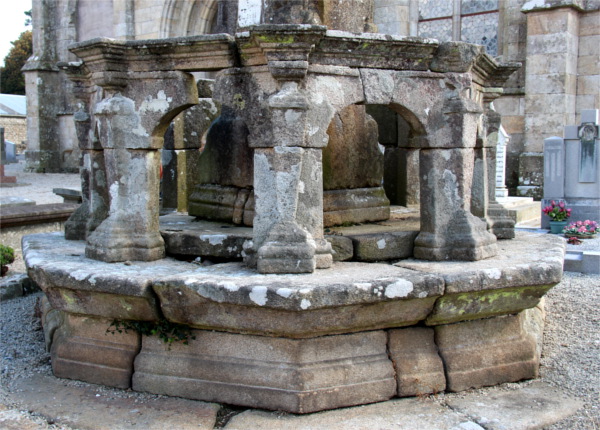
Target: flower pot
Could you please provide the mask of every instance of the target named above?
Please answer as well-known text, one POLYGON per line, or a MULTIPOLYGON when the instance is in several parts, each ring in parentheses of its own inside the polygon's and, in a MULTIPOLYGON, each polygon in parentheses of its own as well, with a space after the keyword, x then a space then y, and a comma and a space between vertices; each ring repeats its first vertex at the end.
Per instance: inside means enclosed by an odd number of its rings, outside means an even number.
POLYGON ((551 221, 549 222, 550 226, 550 232, 553 234, 561 234, 563 229, 567 226, 567 221, 551 221))
POLYGON ((587 234, 569 233, 565 233, 564 236, 568 238, 569 237, 575 237, 581 239, 589 239, 594 238, 597 236, 594 232, 594 234, 587 234))

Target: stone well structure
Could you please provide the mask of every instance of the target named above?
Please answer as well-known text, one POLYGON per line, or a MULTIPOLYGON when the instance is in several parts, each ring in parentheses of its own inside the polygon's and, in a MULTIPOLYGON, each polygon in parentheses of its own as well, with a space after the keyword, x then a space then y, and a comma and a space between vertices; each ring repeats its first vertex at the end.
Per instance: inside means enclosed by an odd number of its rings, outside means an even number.
POLYGON ((498 64, 479 47, 463 43, 329 30, 320 23, 345 19, 328 9, 307 9, 314 2, 283 2, 290 8, 276 9, 277 2, 265 2, 263 24, 248 26, 234 36, 225 34, 143 41, 90 40, 70 47, 82 61, 59 65, 70 74, 81 108, 75 117, 82 155, 83 204, 70 221, 65 234, 34 235, 24 238, 23 252, 30 275, 49 297, 44 320, 55 375, 121 387, 204 400, 301 413, 447 390, 455 391, 537 376, 542 321, 539 303, 544 293, 561 279, 564 245, 557 238, 529 235, 515 236, 511 221, 495 202, 495 141, 487 136, 497 132, 500 120, 490 105, 516 66, 498 64), (232 177, 197 187, 191 202, 209 202, 197 210, 227 213, 199 223, 179 214, 159 219, 159 166, 163 137, 174 116, 198 102, 197 86, 190 72, 217 71, 213 97, 221 106, 221 115, 207 135, 207 149, 232 177), (419 173, 410 179, 420 185, 420 218, 407 210, 388 219, 389 203, 378 197, 382 184, 347 175, 325 193, 324 181, 336 181, 322 166, 339 166, 339 159, 323 156, 330 139, 343 146, 357 132, 372 142, 373 122, 363 105, 384 106, 401 115, 410 128, 406 154, 419 155, 419 173), (159 339, 131 331, 108 336, 105 331, 116 319, 164 325, 180 324, 190 330, 190 344, 163 345, 159 339), (376 225, 324 228, 327 215, 328 226, 349 220, 380 220, 376 225), (169 257, 212 258, 220 264, 201 266, 169 257))

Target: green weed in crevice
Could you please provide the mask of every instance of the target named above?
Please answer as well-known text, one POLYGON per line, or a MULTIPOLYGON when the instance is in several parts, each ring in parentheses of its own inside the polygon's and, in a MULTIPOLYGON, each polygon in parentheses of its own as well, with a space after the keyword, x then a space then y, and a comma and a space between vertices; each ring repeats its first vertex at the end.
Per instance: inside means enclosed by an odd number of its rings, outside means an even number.
POLYGON ((106 332, 111 334, 120 333, 126 333, 133 331, 141 335, 148 336, 157 336, 170 347, 173 343, 178 342, 188 345, 190 339, 195 339, 196 337, 192 335, 190 327, 184 325, 173 323, 167 320, 163 319, 156 321, 142 321, 120 320, 115 319, 111 323, 106 332))

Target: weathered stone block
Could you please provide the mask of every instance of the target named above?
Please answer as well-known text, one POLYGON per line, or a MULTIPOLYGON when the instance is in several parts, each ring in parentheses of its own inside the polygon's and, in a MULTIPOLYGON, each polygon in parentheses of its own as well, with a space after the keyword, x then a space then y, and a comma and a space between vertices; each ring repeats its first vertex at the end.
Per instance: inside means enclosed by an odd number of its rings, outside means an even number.
POLYGON ((41 302, 41 309, 42 313, 41 318, 41 322, 44 335, 46 351, 50 352, 52 344, 56 330, 64 324, 64 320, 66 313, 62 311, 53 308, 46 296, 43 296, 41 302))
POLYGON ((416 327, 389 331, 388 347, 391 359, 395 366, 398 389, 396 394, 401 397, 408 396, 416 396, 443 391, 446 387, 446 381, 443 363, 439 355, 434 339, 434 330, 430 328, 416 327))
POLYGON ((352 105, 336 113, 327 130, 329 139, 327 147, 323 151, 323 190, 334 190, 379 187, 383 177, 383 156, 378 145, 378 127, 376 122, 366 111, 364 106, 352 105))
POLYGON ((107 333, 111 320, 80 316, 64 313, 64 323, 55 332, 51 348, 52 367, 55 376, 126 389, 131 386, 131 377, 133 373, 133 361, 140 348, 140 335, 136 333, 107 333))
POLYGON ((203 220, 198 220, 193 217, 178 213, 173 213, 160 217, 160 229, 169 255, 196 257, 239 259, 243 257, 252 240, 252 228, 203 220))
POLYGON ((245 209, 251 190, 237 187, 212 184, 201 184, 196 186, 189 200, 188 213, 202 219, 211 220, 216 220, 240 224, 244 221, 245 215, 245 209))
POLYGON ((204 329, 213 329, 269 336, 304 338, 316 336, 411 325, 423 320, 430 314, 434 303, 441 293, 443 285, 439 277, 419 274, 383 264, 351 263, 336 263, 332 268, 305 275, 259 275, 237 263, 231 263, 198 268, 192 272, 164 277, 155 282, 154 289, 158 295, 163 313, 168 320, 204 329))
POLYGON ((332 248, 332 256, 334 261, 342 261, 349 260, 353 257, 354 251, 353 247, 353 243, 351 239, 347 237, 335 235, 329 235, 324 238, 331 244, 332 248))
POLYGON ((535 307, 546 292, 561 280, 565 245, 561 239, 550 235, 537 235, 517 232, 513 240, 498 242, 501 257, 492 258, 474 263, 469 263, 468 271, 463 263, 455 262, 429 263, 425 261, 403 260, 395 265, 427 273, 441 273, 445 281, 445 294, 437 300, 433 311, 426 321, 427 325, 436 325, 519 312, 525 309, 535 307))
POLYGON ((133 389, 189 398, 299 413, 306 413, 327 409, 386 400, 395 394, 394 370, 386 351, 386 333, 379 331, 298 340, 202 331, 193 331, 194 338, 188 345, 174 344, 168 349, 159 339, 144 337, 142 349, 135 362, 135 372, 133 376, 133 389))
POLYGON ((390 214, 389 201, 382 187, 372 187, 368 188, 329 190, 323 191, 323 222, 326 227, 350 224, 380 221, 389 219, 390 214))
POLYGON ((539 359, 536 354, 537 348, 535 338, 525 331, 523 323, 524 315, 518 314, 440 326, 435 327, 435 335, 440 354, 446 366, 447 384, 447 389, 451 391, 459 391, 538 377, 539 359))
POLYGON ((84 314, 110 318, 145 320, 154 320, 158 318, 158 304, 151 288, 151 278, 162 270, 166 274, 173 270, 182 270, 183 264, 168 259, 158 263, 141 263, 137 266, 123 264, 113 265, 84 258, 85 243, 78 241, 67 241, 59 234, 46 234, 24 236, 23 243, 24 257, 29 275, 44 291, 54 308, 77 314, 84 314))
POLYGON ((413 252, 414 242, 418 234, 418 231, 399 231, 381 234, 370 234, 354 235, 350 236, 354 245, 354 256, 356 261, 381 261, 408 258, 412 256, 413 252))
POLYGON ((578 30, 579 26, 577 25, 578 17, 578 12, 574 9, 562 8, 548 11, 532 13, 527 15, 527 27, 529 35, 535 35, 568 32, 578 30))

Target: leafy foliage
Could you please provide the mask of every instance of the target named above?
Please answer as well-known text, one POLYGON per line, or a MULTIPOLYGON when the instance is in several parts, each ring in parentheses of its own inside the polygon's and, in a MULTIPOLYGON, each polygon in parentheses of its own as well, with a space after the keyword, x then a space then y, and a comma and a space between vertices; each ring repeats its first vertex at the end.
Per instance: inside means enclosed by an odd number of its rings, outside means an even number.
POLYGON ((26 27, 32 25, 32 10, 30 9, 29 11, 25 11, 24 13, 27 17, 24 24, 26 27))
POLYGON ((126 333, 130 330, 145 336, 157 336, 164 342, 170 346, 173 342, 181 342, 186 345, 189 343, 189 339, 195 339, 195 336, 191 335, 191 330, 188 326, 173 323, 164 319, 157 321, 139 321, 117 320, 113 320, 106 333, 116 334, 114 333, 126 333))
POLYGON ((10 264, 15 261, 14 260, 14 251, 11 247, 0 244, 0 266, 4 266, 10 264))
POLYGON ((25 84, 24 77, 21 71, 27 60, 32 54, 32 31, 24 31, 16 41, 11 42, 13 46, 4 60, 5 66, 0 69, 0 92, 6 94, 10 94, 25 95, 25 84))

